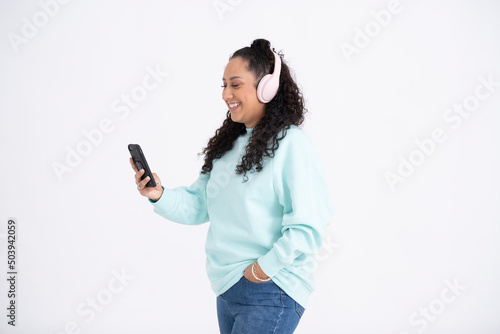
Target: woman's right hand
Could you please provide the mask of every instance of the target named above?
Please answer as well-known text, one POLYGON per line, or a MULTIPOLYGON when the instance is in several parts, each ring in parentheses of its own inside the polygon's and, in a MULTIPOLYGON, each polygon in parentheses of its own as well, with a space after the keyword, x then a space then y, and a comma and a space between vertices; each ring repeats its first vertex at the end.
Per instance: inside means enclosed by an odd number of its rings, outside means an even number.
POLYGON ((149 182, 150 178, 149 176, 141 180, 142 176, 145 172, 144 168, 138 171, 134 163, 132 158, 129 158, 129 160, 133 170, 135 171, 135 181, 137 185, 137 188, 140 194, 156 202, 159 200, 163 193, 163 189, 161 185, 161 181, 156 173, 152 173, 156 183, 156 187, 146 187, 146 184, 149 182))

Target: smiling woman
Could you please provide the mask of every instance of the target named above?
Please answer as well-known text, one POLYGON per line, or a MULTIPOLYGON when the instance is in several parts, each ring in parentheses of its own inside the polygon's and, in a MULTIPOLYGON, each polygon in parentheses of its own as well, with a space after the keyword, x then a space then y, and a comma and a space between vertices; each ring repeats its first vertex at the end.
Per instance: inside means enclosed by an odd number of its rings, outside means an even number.
POLYGON ((221 333, 293 333, 303 314, 309 297, 315 286, 312 263, 321 246, 333 213, 332 201, 320 159, 310 139, 299 127, 303 121, 305 110, 302 95, 292 77, 283 56, 275 53, 267 40, 257 39, 250 46, 240 49, 231 56, 223 74, 222 97, 229 108, 224 121, 203 151, 205 158, 197 180, 189 187, 163 188, 158 176, 153 173, 157 187, 145 187, 148 177, 141 181, 144 170, 138 171, 132 163, 139 192, 150 199, 156 213, 174 222, 191 225, 198 225, 211 221, 205 246, 207 273, 216 296, 217 315, 221 333))
POLYGON ((223 98, 229 108, 232 122, 245 124, 246 128, 253 128, 260 120, 264 114, 266 105, 257 99, 256 88, 257 84, 255 76, 247 70, 248 66, 248 61, 240 57, 234 57, 227 65, 224 72, 223 83, 223 98))
POLYGON ((226 102, 229 108, 222 126, 210 140, 207 146, 203 151, 205 155, 205 163, 202 168, 204 174, 212 170, 212 162, 230 149, 235 139, 246 131, 245 127, 255 129, 241 164, 237 166, 237 174, 243 173, 246 180, 246 173, 254 168, 259 172, 262 168, 263 156, 272 157, 279 146, 279 140, 285 136, 287 131, 292 125, 300 126, 304 120, 304 114, 308 111, 305 107, 302 94, 292 77, 289 69, 281 54, 275 58, 275 53, 271 50, 269 41, 262 39, 256 39, 250 47, 245 47, 236 51, 230 58, 223 75, 223 90, 222 97, 226 102), (279 86, 276 95, 268 103, 264 103, 259 100, 257 93, 257 87, 262 78, 268 74, 273 73, 276 61, 280 61, 279 86), (280 135, 284 129, 285 134, 280 135))

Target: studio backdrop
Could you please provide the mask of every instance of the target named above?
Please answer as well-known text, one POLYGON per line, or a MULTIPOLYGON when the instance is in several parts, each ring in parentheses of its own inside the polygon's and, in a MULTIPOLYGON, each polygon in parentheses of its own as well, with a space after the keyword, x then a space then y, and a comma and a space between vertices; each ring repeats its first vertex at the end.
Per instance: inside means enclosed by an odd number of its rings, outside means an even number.
POLYGON ((209 225, 184 226, 155 215, 152 205, 137 192, 127 144, 140 144, 152 169, 169 189, 193 184, 203 163, 201 152, 227 115, 221 87, 224 68, 232 53, 259 38, 268 39, 277 51, 281 51, 304 95, 308 111, 302 129, 312 140, 322 160, 336 212, 313 264, 316 286, 296 333, 311 334, 415 334, 419 333, 490 334, 500 332, 500 63, 500 2, 491 0, 266 1, 262 0, 134 1, 4 0, 0 2, 0 271, 0 333, 92 333, 218 333, 215 297, 205 271, 205 240, 209 225))

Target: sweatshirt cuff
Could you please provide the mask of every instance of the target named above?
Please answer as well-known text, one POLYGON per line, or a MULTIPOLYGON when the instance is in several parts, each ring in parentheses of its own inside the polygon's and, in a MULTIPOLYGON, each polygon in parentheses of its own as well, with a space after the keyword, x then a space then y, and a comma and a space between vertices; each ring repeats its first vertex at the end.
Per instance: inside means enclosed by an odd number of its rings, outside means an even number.
POLYGON ((162 212, 167 212, 171 210, 175 207, 177 196, 176 192, 172 189, 164 188, 162 185, 163 191, 163 192, 160 198, 156 201, 154 201, 148 198, 149 202, 152 203, 155 209, 162 212))
POLYGON ((260 267, 265 274, 270 277, 274 277, 278 272, 286 266, 280 261, 275 249, 273 247, 268 253, 261 257, 257 260, 260 267))

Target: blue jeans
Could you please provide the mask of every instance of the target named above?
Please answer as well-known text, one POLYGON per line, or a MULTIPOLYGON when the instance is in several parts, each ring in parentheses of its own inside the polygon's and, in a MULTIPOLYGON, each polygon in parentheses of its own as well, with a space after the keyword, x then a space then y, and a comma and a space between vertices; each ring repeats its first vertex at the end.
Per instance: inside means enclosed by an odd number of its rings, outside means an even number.
POLYGON ((237 283, 224 293, 217 297, 217 313, 219 326, 221 334, 265 334, 269 333, 278 334, 290 334, 294 332, 304 312, 304 308, 289 296, 271 280, 271 281, 263 283, 257 283, 251 282, 243 276, 237 283))

